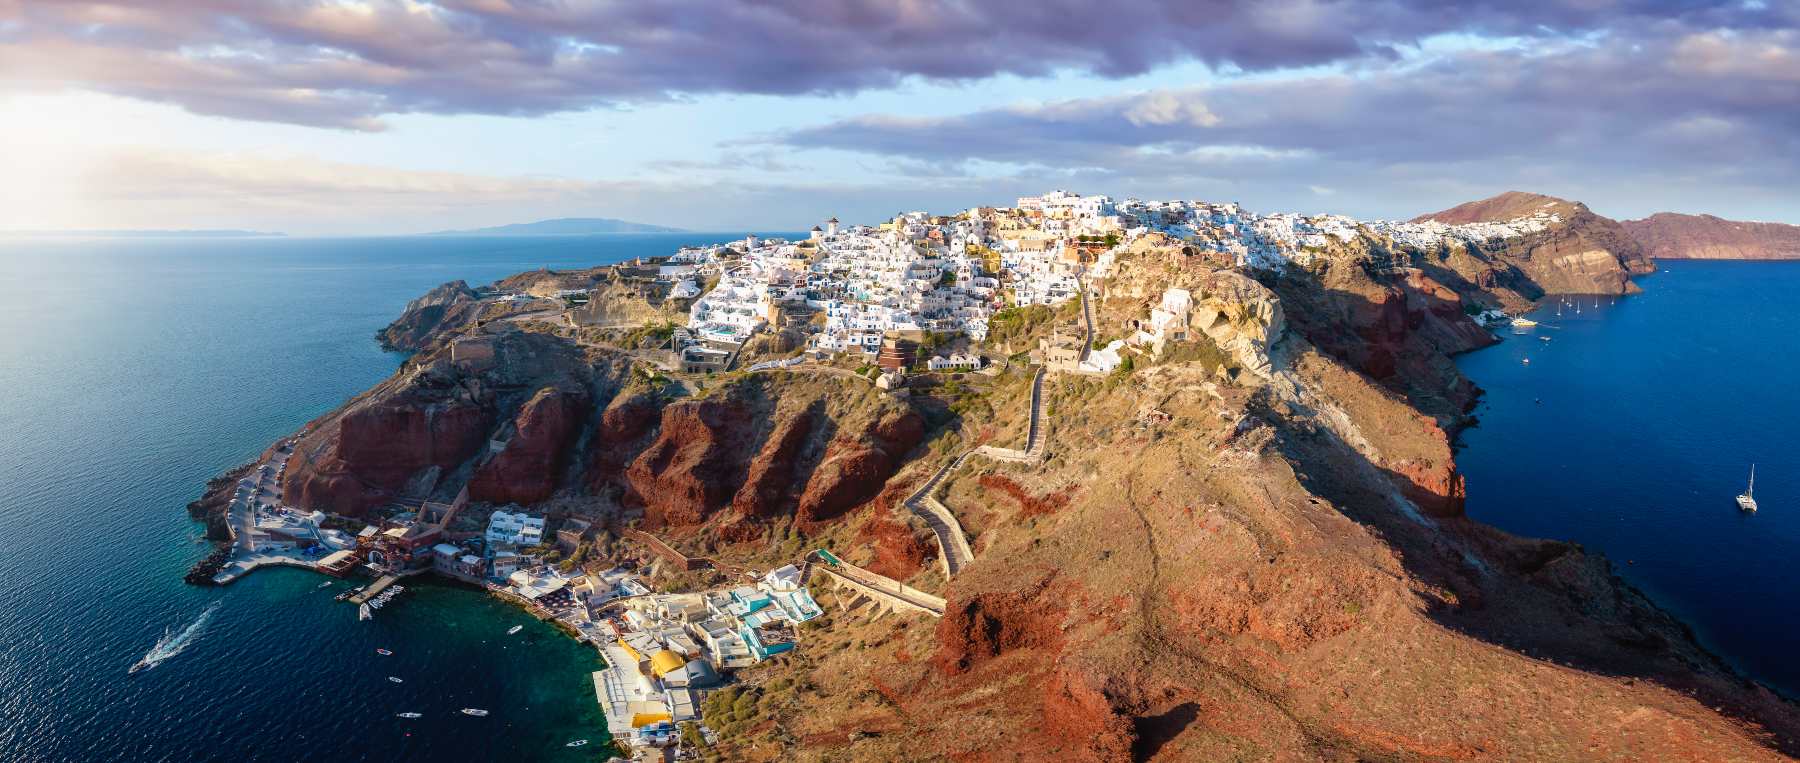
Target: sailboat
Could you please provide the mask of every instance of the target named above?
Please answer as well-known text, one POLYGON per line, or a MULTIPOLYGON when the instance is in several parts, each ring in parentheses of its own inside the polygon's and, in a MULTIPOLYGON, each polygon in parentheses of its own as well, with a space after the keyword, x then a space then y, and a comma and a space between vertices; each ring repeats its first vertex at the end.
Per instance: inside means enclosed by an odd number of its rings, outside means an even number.
POLYGON ((1737 504, 1741 510, 1751 512, 1757 511, 1757 504, 1753 496, 1755 466, 1753 463, 1750 472, 1749 484, 1745 493, 1741 494, 1736 497, 1737 504))

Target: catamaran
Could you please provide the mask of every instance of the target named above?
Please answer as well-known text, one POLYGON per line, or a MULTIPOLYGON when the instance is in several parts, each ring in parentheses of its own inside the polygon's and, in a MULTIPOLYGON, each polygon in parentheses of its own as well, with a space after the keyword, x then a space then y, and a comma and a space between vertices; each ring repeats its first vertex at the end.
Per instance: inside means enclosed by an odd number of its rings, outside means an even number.
POLYGON ((1753 464, 1750 471, 1749 483, 1745 493, 1741 494, 1736 497, 1737 504, 1741 510, 1751 512, 1757 511, 1757 504, 1753 496, 1755 465, 1753 464))

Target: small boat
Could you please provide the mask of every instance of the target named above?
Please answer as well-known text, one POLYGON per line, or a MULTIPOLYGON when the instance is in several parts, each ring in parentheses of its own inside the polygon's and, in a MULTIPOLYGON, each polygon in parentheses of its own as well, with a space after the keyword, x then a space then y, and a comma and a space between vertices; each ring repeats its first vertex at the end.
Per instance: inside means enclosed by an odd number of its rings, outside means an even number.
POLYGON ((1540 336, 1540 340, 1544 342, 1549 342, 1553 339, 1548 336, 1540 336))
POLYGON ((517 633, 522 629, 523 625, 515 625, 507 630, 507 635, 513 635, 517 633))
POLYGON ((385 656, 389 656, 393 655, 393 652, 385 648, 377 648, 375 653, 385 656))
POLYGON ((403 712, 397 714, 397 717, 410 719, 414 719, 422 717, 422 714, 415 712, 403 712))
POLYGON ((472 708, 464 708, 459 711, 466 715, 477 717, 486 717, 490 713, 484 709, 472 708))
POLYGON ((331 581, 325 581, 315 588, 322 589, 327 588, 331 586, 331 581))
POLYGON ((565 744, 565 747, 580 747, 586 745, 589 740, 585 739, 578 739, 565 744))
POLYGON ((1736 497, 1737 504, 1741 510, 1753 513, 1757 511, 1757 504, 1753 496, 1754 482, 1754 475, 1755 465, 1753 464, 1750 471, 1749 483, 1745 493, 1741 494, 1736 497))
POLYGON ((390 682, 398 684, 403 683, 403 679, 393 676, 387 677, 390 682))
POLYGON ((1527 365, 1531 362, 1529 358, 1526 358, 1522 359, 1522 364, 1527 365))

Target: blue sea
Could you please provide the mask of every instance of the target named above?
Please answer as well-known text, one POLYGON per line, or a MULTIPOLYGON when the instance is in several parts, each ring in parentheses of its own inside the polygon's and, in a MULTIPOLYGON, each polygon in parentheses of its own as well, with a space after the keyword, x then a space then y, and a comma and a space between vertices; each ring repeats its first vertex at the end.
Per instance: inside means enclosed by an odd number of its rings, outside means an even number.
POLYGON ((1620 575, 1694 627, 1703 643, 1745 672, 1792 696, 1800 696, 1800 663, 1792 649, 1800 640, 1800 588, 1794 569, 1800 554, 1800 407, 1800 262, 1664 261, 1658 274, 1638 280, 1645 293, 1628 297, 1551 299, 1531 316, 1543 324, 1526 337, 1506 333, 1502 344, 1459 357, 1461 370, 1487 390, 1477 427, 1464 433, 1458 460, 1467 477, 1469 515, 1518 534, 1574 541, 1610 557, 1620 575), (1754 462, 1759 513, 1743 514, 1733 500, 1744 488, 1754 462))
POLYGON ((254 457, 272 442, 391 374, 402 357, 380 351, 372 337, 414 297, 452 278, 480 285, 522 270, 603 264, 736 237, 720 234, 637 234, 587 237, 510 239, 0 240, 0 593, 0 761, 484 760, 586 760, 604 757, 604 725, 588 675, 601 666, 595 654, 516 610, 473 590, 430 584, 413 587, 366 624, 331 596, 346 586, 301 570, 262 571, 224 589, 187 586, 180 576, 209 550, 183 509, 213 476, 254 457), (150 670, 128 673, 157 643, 186 633, 185 646, 150 670), (490 709, 486 719, 459 715, 462 706, 490 709), (579 737, 595 740, 585 749, 562 746, 579 737), (425 714, 413 722, 395 717, 406 710, 425 714))

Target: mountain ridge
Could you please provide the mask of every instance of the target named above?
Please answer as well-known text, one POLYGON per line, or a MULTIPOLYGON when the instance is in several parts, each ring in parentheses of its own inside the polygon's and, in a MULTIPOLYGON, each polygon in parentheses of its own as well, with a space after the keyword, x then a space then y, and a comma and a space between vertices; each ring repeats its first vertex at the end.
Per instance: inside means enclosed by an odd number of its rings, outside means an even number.
POLYGON ((1698 259, 1777 260, 1800 259, 1800 226, 1770 222, 1735 221, 1708 214, 1697 215, 1667 212, 1658 212, 1642 219, 1621 221, 1621 225, 1645 247, 1649 256, 1658 259, 1698 259))
POLYGON ((688 231, 683 229, 602 217, 568 217, 469 229, 444 230, 418 234, 425 236, 574 236, 619 233, 679 233, 688 231))

